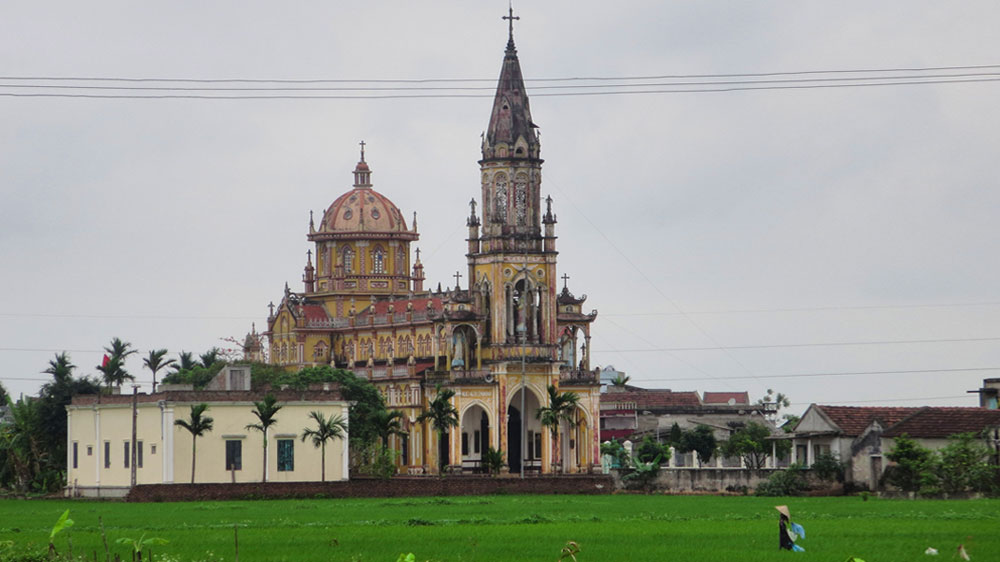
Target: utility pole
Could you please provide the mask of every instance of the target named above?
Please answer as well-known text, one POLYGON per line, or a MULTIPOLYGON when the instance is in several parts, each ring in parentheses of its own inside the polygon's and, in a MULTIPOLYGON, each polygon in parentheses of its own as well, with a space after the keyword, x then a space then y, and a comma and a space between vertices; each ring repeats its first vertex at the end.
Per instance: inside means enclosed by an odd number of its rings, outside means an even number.
POLYGON ((137 466, 136 468, 137 454, 136 448, 137 442, 137 395, 138 385, 133 385, 132 408, 131 442, 130 451, 131 460, 130 467, 130 484, 133 489, 136 485, 137 479, 137 466))

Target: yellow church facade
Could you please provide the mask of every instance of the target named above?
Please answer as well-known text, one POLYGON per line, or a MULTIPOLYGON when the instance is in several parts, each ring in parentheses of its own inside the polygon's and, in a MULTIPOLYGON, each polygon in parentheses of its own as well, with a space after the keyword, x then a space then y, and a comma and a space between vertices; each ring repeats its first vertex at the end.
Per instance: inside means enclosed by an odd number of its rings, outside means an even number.
POLYGON ((479 471, 484 452, 490 447, 503 452, 509 472, 589 472, 599 465, 599 374, 589 366, 590 328, 598 313, 582 311, 586 297, 575 297, 558 275, 554 212, 551 198, 542 199, 540 146, 511 33, 507 46, 487 129, 482 138, 479 190, 472 190, 468 219, 467 273, 456 277, 454 289, 425 290, 425 276, 417 248, 411 263, 411 245, 419 240, 415 212, 409 224, 395 203, 375 189, 363 142, 352 188, 335 199, 318 222, 311 216, 307 238, 313 243, 304 271, 302 292, 286 288, 278 306, 271 306, 265 333, 267 361, 291 369, 322 365, 348 369, 376 384, 390 409, 403 412, 405 436, 393 438, 402 473, 435 473, 442 454, 451 470, 479 471), (456 391, 452 402, 459 414, 459 426, 450 431, 443 447, 431 425, 416 420, 435 396, 439 385, 456 391), (580 396, 572 423, 563 424, 558 441, 539 421, 537 411, 548 404, 548 386, 580 396))

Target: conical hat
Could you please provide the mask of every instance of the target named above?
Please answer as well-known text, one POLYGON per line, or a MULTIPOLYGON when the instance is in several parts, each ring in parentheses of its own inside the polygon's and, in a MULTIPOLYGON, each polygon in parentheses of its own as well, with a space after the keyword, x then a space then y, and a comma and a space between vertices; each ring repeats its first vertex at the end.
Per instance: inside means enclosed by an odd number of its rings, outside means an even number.
POLYGON ((790 513, 788 509, 787 505, 781 505, 779 506, 775 506, 775 509, 780 513, 786 517, 790 519, 790 513))

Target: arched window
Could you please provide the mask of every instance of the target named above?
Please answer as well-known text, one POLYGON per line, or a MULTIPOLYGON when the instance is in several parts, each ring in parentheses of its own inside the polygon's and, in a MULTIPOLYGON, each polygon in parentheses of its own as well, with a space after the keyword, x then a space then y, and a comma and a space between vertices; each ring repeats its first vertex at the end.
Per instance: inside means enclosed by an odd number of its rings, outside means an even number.
POLYGON ((524 174, 518 174, 515 180, 515 210, 516 224, 525 226, 527 217, 527 176, 524 174))
POLYGON ((385 273, 385 252, 380 246, 373 249, 372 253, 373 269, 373 273, 377 274, 381 274, 385 273))
POLYGON ((505 174, 497 173, 494 179, 495 207, 495 215, 498 222, 506 222, 507 218, 508 196, 508 191, 507 178, 505 174))
POLYGON ((349 274, 354 272, 354 254, 353 250, 349 247, 345 247, 342 252, 342 263, 344 268, 344 272, 349 274))

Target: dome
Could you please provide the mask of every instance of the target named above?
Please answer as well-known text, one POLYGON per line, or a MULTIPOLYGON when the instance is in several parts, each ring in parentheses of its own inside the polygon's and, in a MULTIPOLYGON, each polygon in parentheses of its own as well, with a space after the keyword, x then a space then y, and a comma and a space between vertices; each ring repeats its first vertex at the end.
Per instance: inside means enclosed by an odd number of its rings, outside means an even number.
POLYGON ((337 198, 326 211, 317 231, 321 233, 378 232, 407 232, 407 228, 401 212, 393 202, 371 187, 370 178, 371 171, 363 158, 354 169, 355 183, 353 189, 337 198))

